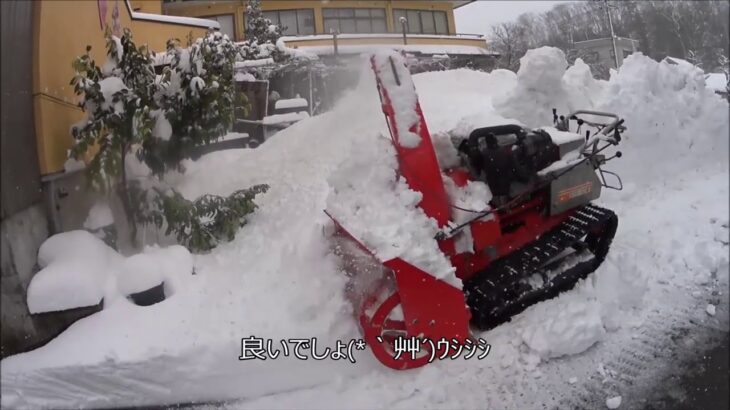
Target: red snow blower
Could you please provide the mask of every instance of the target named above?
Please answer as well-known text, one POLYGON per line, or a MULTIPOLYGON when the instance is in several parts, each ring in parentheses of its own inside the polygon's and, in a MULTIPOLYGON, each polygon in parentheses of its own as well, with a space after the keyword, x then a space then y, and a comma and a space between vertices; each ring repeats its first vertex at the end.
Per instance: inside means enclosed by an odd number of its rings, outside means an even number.
POLYGON ((457 288, 400 258, 380 261, 363 240, 354 236, 329 212, 337 227, 335 252, 340 255, 349 278, 348 294, 355 303, 357 317, 364 337, 377 359, 390 368, 403 370, 425 365, 433 356, 433 344, 422 344, 423 350, 418 356, 394 354, 398 338, 464 343, 471 338, 469 324, 483 331, 501 324, 531 305, 558 295, 597 269, 606 256, 617 228, 617 216, 611 211, 589 203, 600 196, 601 188, 622 189, 619 176, 600 167, 609 160, 621 156, 619 151, 609 158, 602 152, 620 142, 624 122, 614 114, 582 110, 560 118, 553 108, 555 128, 530 130, 518 125, 501 125, 476 129, 455 144, 461 157, 462 166, 445 170, 441 169, 409 71, 402 55, 373 55, 370 60, 399 165, 399 173, 411 189, 423 194, 419 206, 427 216, 435 220, 441 230, 434 239, 454 268, 464 288, 457 288), (453 204, 444 183, 450 177, 457 187, 464 187, 472 181, 486 183, 493 197, 479 209, 463 209, 453 204), (465 234, 470 241, 470 249, 457 251, 456 239, 465 234), (405 129, 421 138, 414 143, 411 133, 407 142, 403 135, 405 129), (454 209, 461 210, 462 220, 453 220, 454 209), (569 132, 571 121, 577 122, 577 132, 569 132), (607 175, 618 182, 607 184, 607 175), (404 102, 415 102, 404 109, 404 102), (589 129, 582 136, 581 128, 589 129))

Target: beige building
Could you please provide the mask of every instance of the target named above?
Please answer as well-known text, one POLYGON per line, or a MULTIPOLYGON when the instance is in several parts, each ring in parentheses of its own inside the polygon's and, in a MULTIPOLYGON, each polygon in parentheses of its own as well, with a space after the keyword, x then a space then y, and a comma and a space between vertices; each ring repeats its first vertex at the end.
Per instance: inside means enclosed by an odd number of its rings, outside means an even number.
MULTIPOLYGON (((607 67, 616 68, 613 46, 610 38, 601 38, 574 43, 574 52, 576 57, 581 59, 588 64, 602 64, 607 67)), ((618 66, 620 67, 627 56, 638 51, 638 41, 628 38, 616 37, 616 51, 618 54, 618 66)))
MULTIPOLYGON (((335 53, 335 43, 340 54, 357 53, 383 47, 400 48, 414 53, 432 55, 437 54, 481 56, 490 55, 485 38, 481 35, 459 33, 455 23, 453 10, 468 4, 474 0, 385 0, 373 1, 351 0, 262 0, 261 5, 265 17, 284 28, 284 42, 288 47, 306 50, 319 55, 335 53)), ((146 0, 132 2, 143 10, 169 15, 195 17, 216 20, 220 25, 222 31, 238 41, 245 39, 245 14, 246 2, 239 0, 167 0, 161 1, 146 0)))

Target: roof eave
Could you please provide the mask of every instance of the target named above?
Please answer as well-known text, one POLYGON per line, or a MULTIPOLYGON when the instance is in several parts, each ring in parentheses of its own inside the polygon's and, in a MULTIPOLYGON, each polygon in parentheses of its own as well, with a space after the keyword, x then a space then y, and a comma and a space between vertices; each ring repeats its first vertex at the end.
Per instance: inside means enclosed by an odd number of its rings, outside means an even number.
POLYGON ((476 1, 477 0, 453 0, 451 1, 454 5, 453 9, 456 9, 467 5, 472 3, 476 1))

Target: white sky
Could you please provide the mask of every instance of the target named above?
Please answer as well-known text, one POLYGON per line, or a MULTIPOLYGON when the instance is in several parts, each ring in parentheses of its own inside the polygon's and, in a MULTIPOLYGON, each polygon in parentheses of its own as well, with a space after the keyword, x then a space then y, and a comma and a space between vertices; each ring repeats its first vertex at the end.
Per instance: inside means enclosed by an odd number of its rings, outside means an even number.
POLYGON ((478 0, 473 3, 461 7, 455 10, 455 16, 457 33, 478 34, 491 34, 490 26, 509 21, 514 21, 521 14, 527 12, 532 12, 539 13, 551 9, 554 5, 570 1, 552 1, 548 0, 542 1, 520 0, 506 1, 478 0))

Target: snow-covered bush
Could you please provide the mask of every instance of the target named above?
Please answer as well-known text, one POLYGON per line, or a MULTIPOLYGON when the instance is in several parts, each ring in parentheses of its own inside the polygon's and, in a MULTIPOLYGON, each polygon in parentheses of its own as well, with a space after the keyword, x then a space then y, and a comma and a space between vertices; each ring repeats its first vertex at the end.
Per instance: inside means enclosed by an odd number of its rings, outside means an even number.
POLYGON ((142 145, 141 157, 155 174, 162 174, 170 168, 178 168, 181 160, 187 157, 193 147, 209 143, 226 134, 233 124, 234 116, 235 87, 233 81, 233 68, 237 52, 235 44, 225 35, 219 32, 210 32, 203 38, 198 39, 188 48, 181 48, 177 40, 168 40, 167 53, 171 60, 170 66, 165 69, 157 84, 155 101, 159 109, 154 112, 156 122, 152 138, 146 139, 142 145))
POLYGON ((153 107, 154 73, 149 52, 145 46, 137 47, 132 40, 131 30, 125 29, 121 39, 113 36, 107 26, 106 35, 107 61, 103 68, 98 67, 89 55, 91 47, 87 46, 86 53, 72 61, 75 74, 71 82, 76 94, 84 97, 80 104, 86 115, 83 120, 72 127, 72 134, 75 139, 75 143, 71 150, 71 155, 77 160, 93 147, 96 151, 87 168, 95 187, 107 192, 115 184, 126 214, 132 226, 132 235, 136 234, 133 206, 128 188, 128 183, 123 160, 135 145, 149 138, 152 132, 153 122, 150 107, 153 107))
POLYGON ((244 60, 272 58, 276 61, 280 61, 286 59, 286 55, 277 44, 285 28, 280 25, 273 24, 270 19, 264 18, 261 7, 260 0, 248 0, 246 8, 246 23, 245 40, 240 49, 241 55, 244 60))
POLYGON ((137 47, 128 28, 120 39, 106 29, 107 61, 101 69, 90 56, 91 47, 87 46, 86 53, 73 61, 75 73, 71 83, 83 100, 80 104, 86 114, 85 118, 71 129, 75 142, 70 154, 76 159, 91 153, 92 157, 88 169, 95 186, 109 192, 111 187, 115 187, 120 198, 130 227, 131 245, 136 246, 137 225, 153 223, 159 228, 166 224, 168 233, 175 232, 178 238, 194 250, 209 250, 221 239, 231 239, 236 230, 245 223, 245 216, 256 208, 252 198, 269 188, 263 184, 239 191, 226 198, 209 196, 191 203, 172 190, 160 189, 162 176, 170 169, 181 170, 180 162, 188 156, 191 148, 209 143, 226 134, 233 122, 235 91, 233 84, 233 66, 237 52, 235 45, 224 34, 212 33, 196 41, 187 49, 181 49, 175 41, 168 41, 168 52, 172 57, 172 65, 160 76, 155 76, 150 53, 145 46, 137 47), (150 168, 154 177, 140 182, 137 175, 128 175, 129 154, 134 154, 150 168))
POLYGON ((193 201, 187 200, 180 194, 172 189, 167 192, 158 189, 155 196, 155 202, 149 212, 145 213, 146 217, 145 222, 154 224, 159 228, 163 228, 163 220, 166 224, 166 234, 175 233, 179 242, 190 249, 202 251, 207 251, 213 248, 222 241, 231 241, 239 228, 245 225, 247 221, 246 216, 254 211, 258 207, 253 201, 255 196, 268 190, 268 185, 256 185, 250 188, 236 191, 227 197, 207 194, 200 197, 193 201))

